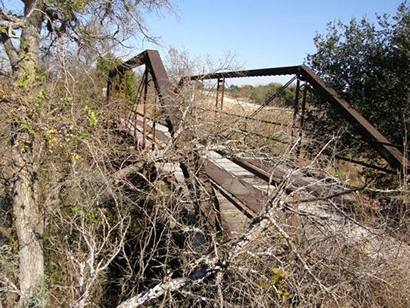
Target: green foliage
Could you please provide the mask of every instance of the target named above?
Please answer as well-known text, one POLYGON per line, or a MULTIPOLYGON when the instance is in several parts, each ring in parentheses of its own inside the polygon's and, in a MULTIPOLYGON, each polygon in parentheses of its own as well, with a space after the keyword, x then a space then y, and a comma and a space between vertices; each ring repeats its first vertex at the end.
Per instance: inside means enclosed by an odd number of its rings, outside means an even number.
MULTIPOLYGON (((121 75, 119 74, 114 78, 113 83, 116 86, 123 87, 127 100, 132 102, 136 101, 137 95, 137 84, 136 77, 133 71, 128 71, 121 75)), ((97 71, 101 79, 102 80, 106 81, 108 76, 109 72, 117 67, 122 61, 111 54, 100 57, 97 61, 97 71)))
POLYGON ((47 0, 46 3, 48 7, 52 7, 55 9, 57 9, 65 15, 63 16, 67 19, 72 18, 73 14, 78 13, 84 13, 89 6, 91 4, 96 1, 94 0, 47 0))
MULTIPOLYGON (((253 103, 257 104, 261 104, 265 103, 267 99, 277 94, 282 85, 275 83, 270 83, 266 85, 251 86, 253 85, 245 85, 241 86, 233 85, 229 86, 226 90, 231 96, 239 98, 248 98, 253 103)), ((294 88, 290 87, 281 91, 278 96, 279 100, 275 101, 276 105, 285 106, 289 106, 293 105, 295 95, 294 92, 294 88)))
POLYGON ((47 96, 46 98, 46 93, 47 93, 44 87, 42 87, 39 91, 35 99, 35 103, 40 107, 43 105, 46 100, 47 96))
POLYGON ((273 269, 272 267, 272 272, 271 285, 275 286, 277 290, 277 295, 284 303, 288 300, 290 295, 288 291, 286 291, 284 283, 284 281, 287 277, 287 273, 279 267, 274 267, 273 269))
POLYGON ((73 98, 71 97, 64 97, 60 98, 60 100, 61 104, 65 107, 67 107, 71 106, 73 102, 73 98))
POLYGON ((45 84, 47 78, 47 74, 45 70, 40 68, 36 68, 35 74, 32 75, 28 72, 24 71, 20 74, 18 79, 16 83, 17 87, 21 89, 29 89, 36 85, 41 86, 45 84))
POLYGON ((0 268, 2 271, 11 270, 13 271, 17 269, 18 265, 18 262, 17 257, 13 251, 11 246, 6 244, 4 244, 0 246, 0 257, 1 255, 0 262, 0 268))
POLYGON ((261 288, 266 289, 272 289, 274 292, 275 296, 277 296, 281 301, 285 303, 289 298, 290 297, 290 293, 286 290, 285 286, 285 282, 288 275, 282 268, 278 267, 273 267, 272 270, 272 275, 270 279, 270 281, 265 281, 259 284, 261 288))
POLYGON ((46 144, 47 149, 51 152, 53 152, 53 149, 57 141, 57 136, 56 138, 57 132, 55 129, 50 129, 44 132, 44 140, 46 144))
POLYGON ((25 89, 29 87, 30 83, 30 79, 29 74, 28 74, 24 72, 19 76, 19 78, 16 83, 19 88, 25 89))
POLYGON ((50 261, 50 268, 49 279, 51 283, 56 284, 61 284, 63 280, 62 274, 60 269, 57 263, 52 261, 51 263, 50 261))
POLYGON ((31 125, 30 122, 25 119, 23 119, 21 123, 22 127, 25 131, 31 135, 34 135, 35 134, 35 130, 34 129, 31 125))
POLYGON ((98 214, 96 210, 94 209, 89 209, 91 210, 84 211, 84 213, 85 221, 89 224, 99 224, 100 220, 98 216, 98 214))
POLYGON ((279 282, 286 277, 286 273, 280 268, 279 267, 276 267, 272 268, 272 274, 271 283, 274 285, 278 284, 278 282, 279 282))
POLYGON ((137 94, 136 79, 134 73, 131 71, 127 71, 125 74, 124 78, 125 86, 125 92, 127 100, 131 102, 135 102, 137 98, 137 94))
POLYGON ((81 141, 86 140, 89 136, 89 132, 86 130, 84 130, 80 132, 75 138, 76 139, 74 139, 77 144, 81 143, 81 141))
POLYGON ((100 216, 97 209, 93 208, 86 208, 79 206, 72 206, 71 209, 71 214, 74 216, 82 216, 87 224, 89 224, 98 225, 101 221, 102 218, 100 216))
POLYGON ((99 57, 96 64, 97 70, 101 75, 107 76, 109 71, 113 69, 121 63, 121 61, 113 55, 111 54, 107 54, 107 55, 99 57))
POLYGON ((88 105, 87 107, 86 105, 85 110, 87 114, 88 126, 92 129, 96 127, 98 121, 97 118, 95 111, 93 111, 88 105))
POLYGON ((46 307, 48 301, 49 293, 47 277, 45 277, 39 286, 36 291, 35 296, 32 297, 30 303, 28 303, 28 307, 46 307))
POLYGON ((235 92, 240 90, 240 87, 236 85, 230 85, 228 89, 228 91, 235 92))
MULTIPOLYGON (((326 35, 317 35, 314 40, 318 52, 308 56, 307 62, 325 81, 333 86, 347 100, 379 129, 390 138, 393 143, 402 144, 405 132, 405 125, 409 125, 409 116, 410 104, 409 99, 410 81, 408 77, 410 73, 410 15, 408 6, 402 4, 393 18, 386 15, 378 16, 378 24, 373 24, 364 18, 360 20, 353 19, 347 24, 337 22, 329 23, 326 35)), ((336 129, 340 124, 337 116, 333 110, 327 109, 321 126, 325 133, 336 129)))

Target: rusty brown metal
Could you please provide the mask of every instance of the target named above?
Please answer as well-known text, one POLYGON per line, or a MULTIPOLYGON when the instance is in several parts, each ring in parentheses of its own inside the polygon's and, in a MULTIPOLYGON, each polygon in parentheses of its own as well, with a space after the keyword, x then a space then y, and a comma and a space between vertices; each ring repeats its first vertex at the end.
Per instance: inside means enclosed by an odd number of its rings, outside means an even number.
POLYGON ((363 139, 369 143, 394 169, 401 169, 403 170, 408 168, 408 163, 402 153, 381 133, 366 119, 358 112, 345 100, 340 97, 333 88, 329 87, 307 66, 301 66, 300 70, 305 80, 330 102, 331 105, 340 112, 345 119, 353 125, 358 132, 362 135, 363 139))
POLYGON ((300 122, 298 132, 298 137, 299 141, 296 151, 297 158, 298 157, 300 156, 300 152, 302 145, 304 124, 305 118, 306 103, 307 93, 307 86, 306 82, 303 86, 302 100, 301 107, 300 122))
MULTIPOLYGON (((290 185, 287 185, 285 189, 286 193, 291 194, 303 187, 305 191, 307 191, 317 197, 325 196, 331 194, 333 194, 332 199, 342 204, 351 203, 355 200, 350 195, 344 193, 350 191, 353 189, 344 187, 341 189, 334 190, 333 193, 330 192, 331 188, 335 189, 336 188, 327 185, 323 185, 318 178, 315 178, 303 175, 295 174, 290 185)), ((230 160, 253 174, 257 177, 272 185, 278 185, 287 178, 289 170, 283 169, 278 166, 272 168, 268 168, 260 163, 260 161, 253 159, 244 159, 233 156, 229 156, 230 160)), ((227 154, 222 151, 218 151, 219 154, 226 156, 227 154)))
POLYGON ((226 191, 219 185, 211 180, 214 188, 225 198, 233 205, 243 213, 247 218, 251 219, 255 218, 256 214, 253 211, 249 210, 247 206, 241 201, 233 195, 226 191))
MULTIPOLYGON (((304 82, 301 111, 300 128, 303 128, 304 114, 306 106, 306 90, 308 85, 312 87, 334 107, 350 123, 358 130, 364 140, 374 147, 387 162, 394 168, 407 168, 407 162, 398 148, 393 145, 373 126, 361 115, 355 110, 331 88, 326 85, 312 70, 305 66, 291 66, 287 67, 218 73, 206 75, 187 76, 180 80, 180 84, 187 80, 218 79, 219 92, 222 80, 224 88, 225 78, 249 77, 273 75, 296 75, 298 79, 297 94, 294 104, 299 105, 299 79, 304 82)), ((172 138, 182 118, 176 98, 179 89, 173 91, 165 69, 158 52, 154 50, 147 50, 137 56, 125 62, 109 73, 109 79, 107 87, 107 102, 112 91, 114 77, 118 74, 123 74, 127 71, 137 66, 144 65, 151 76, 157 93, 162 112, 166 115, 166 123, 172 138)), ((244 209, 253 215, 259 213, 266 202, 268 197, 266 193, 231 173, 209 159, 201 158, 203 170, 215 186, 226 198, 244 209)), ((256 162, 230 157, 231 161, 249 171, 256 176, 272 184, 276 183, 282 179, 283 170, 275 170, 275 179, 272 178, 273 170, 266 170, 256 162)), ((143 114, 134 109, 134 126, 143 127, 144 140, 148 137, 154 146, 156 140, 163 142, 169 141, 169 136, 156 129, 155 119, 150 119, 153 124, 150 130, 150 136, 146 136, 148 132, 146 128, 148 118, 145 107, 143 114), (136 115, 142 115, 144 120, 138 119, 136 115)), ((186 179, 189 179, 188 168, 182 161, 180 165, 186 179)), ((307 178, 302 177, 298 180, 301 185, 309 184, 307 178)), ((318 194, 324 192, 317 188, 313 187, 313 192, 318 194)), ((293 119, 294 124, 296 128, 296 119, 293 119)), ((147 91, 145 83, 145 96, 147 91)))
POLYGON ((215 109, 218 109, 219 102, 219 98, 220 84, 220 79, 217 79, 216 95, 215 109))
POLYGON ((226 78, 252 77, 286 75, 295 75, 299 76, 301 80, 308 82, 310 86, 316 90, 318 94, 327 100, 336 110, 340 112, 341 116, 351 124, 368 144, 369 144, 389 163, 392 168, 400 170, 409 169, 409 165, 405 155, 380 132, 345 100, 338 95, 334 89, 326 85, 315 72, 305 65, 300 66, 294 66, 248 70, 235 71, 189 76, 183 77, 183 80, 202 80, 226 78))
POLYGON ((156 103, 153 108, 154 108, 152 123, 153 123, 152 128, 152 143, 153 141, 152 146, 152 150, 154 150, 156 145, 156 138, 157 140, 156 133, 156 103))
POLYGON ((225 78, 223 78, 221 82, 222 82, 222 89, 221 94, 220 109, 222 112, 223 108, 224 99, 225 85, 225 78))
MULTIPOLYGON (((364 140, 370 144, 394 169, 408 169, 408 163, 401 151, 394 145, 359 113, 355 110, 330 87, 327 86, 311 69, 306 66, 290 66, 286 67, 272 68, 217 73, 205 75, 185 76, 183 80, 193 80, 214 79, 276 75, 290 75, 294 74, 299 75, 303 80, 307 82, 334 107, 338 110, 347 121, 353 125, 362 136, 364 140)), ((125 71, 141 65, 146 65, 151 74, 160 99, 161 106, 166 110, 168 127, 172 136, 181 118, 181 114, 175 100, 175 91, 171 91, 171 85, 160 57, 158 51, 152 50, 147 50, 142 53, 120 65, 109 73, 109 79, 107 87, 107 101, 112 90, 112 80, 118 74, 123 74, 125 71)))
POLYGON ((146 125, 147 119, 147 101, 148 83, 148 79, 147 72, 144 73, 145 77, 144 80, 145 80, 144 84, 143 103, 143 133, 142 148, 144 149, 146 148, 147 130, 147 123, 146 125))
POLYGON ((224 93, 225 89, 225 78, 221 78, 217 79, 216 102, 215 109, 218 109, 223 110, 224 93))
POLYGON ((295 74, 299 72, 300 66, 287 66, 289 67, 266 68, 262 69, 246 70, 233 71, 207 74, 188 76, 183 77, 184 80, 203 80, 227 78, 255 77, 267 76, 284 75, 291 75, 295 74))
POLYGON ((225 191, 232 195, 238 200, 244 204, 249 210, 256 214, 262 210, 264 205, 267 201, 267 194, 264 192, 255 188, 255 187, 248 183, 235 176, 213 162, 209 160, 205 160, 203 165, 206 173, 208 177, 225 191))
POLYGON ((118 75, 123 75, 126 71, 131 70, 139 66, 145 65, 147 69, 152 77, 159 99, 160 104, 166 116, 167 126, 171 135, 173 136, 181 120, 182 116, 175 98, 175 93, 173 90, 166 71, 158 51, 154 50, 145 50, 145 51, 134 57, 124 62, 109 72, 107 88, 107 101, 108 103, 112 90, 114 78, 118 75))
POLYGON ((300 80, 298 77, 296 80, 295 96, 294 103, 294 110, 292 118, 292 123, 291 134, 292 140, 294 135, 294 131, 296 124, 297 117, 299 106, 299 98, 300 84, 300 80))

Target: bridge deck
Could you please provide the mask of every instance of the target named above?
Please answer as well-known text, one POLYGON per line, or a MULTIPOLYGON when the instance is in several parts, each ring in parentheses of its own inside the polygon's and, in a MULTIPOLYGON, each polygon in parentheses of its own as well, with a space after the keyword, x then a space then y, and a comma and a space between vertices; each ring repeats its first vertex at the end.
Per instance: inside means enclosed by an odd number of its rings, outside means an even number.
MULTIPOLYGON (((210 150, 203 153, 202 157, 206 174, 211 180, 216 190, 224 235, 231 238, 242 235, 252 218, 259 214, 270 197, 275 192, 276 184, 288 178, 287 192, 289 201, 295 201, 290 212, 286 211, 288 216, 295 212, 296 223, 293 227, 291 218, 289 222, 296 231, 298 227, 298 216, 313 216, 327 222, 327 226, 346 238, 348 245, 363 245, 366 252, 370 256, 380 255, 384 258, 391 258, 410 259, 410 245, 388 235, 382 243, 376 230, 369 226, 363 226, 343 212, 343 205, 355 202, 350 189, 329 178, 304 174, 301 169, 277 163, 273 169, 263 169, 259 164, 250 164, 251 160, 226 157, 214 151, 210 150), (400 247, 399 251, 394 247, 400 247)), ((153 154, 163 152, 171 140, 165 126, 156 123, 156 149, 153 154)), ((188 195, 182 172, 178 165, 168 163, 160 165, 163 171, 172 173, 188 195)), ((121 122, 119 127, 137 139, 140 144, 143 137, 141 126, 133 127, 131 123, 121 122)), ((146 147, 152 147, 153 134, 152 121, 146 120, 147 142, 146 147)), ((315 236, 315 227, 304 225, 305 235, 315 236)), ((282 211, 278 210, 279 216, 282 211)))
MULTIPOLYGON (((271 216, 281 216, 286 224, 290 215, 301 218, 305 217, 303 227, 304 236, 313 237, 316 225, 309 222, 311 217, 321 218, 316 222, 327 220, 326 227, 334 230, 336 235, 345 237, 347 245, 363 245, 369 256, 376 255, 390 256, 395 252, 390 247, 402 245, 394 238, 386 236, 382 244, 376 230, 358 223, 344 211, 342 205, 353 202, 355 198, 348 194, 352 190, 335 180, 325 176, 305 172, 297 166, 285 165, 282 160, 270 165, 268 161, 242 158, 226 152, 222 148, 207 150, 203 148, 194 151, 202 160, 202 170, 217 191, 222 215, 231 235, 245 227, 248 218, 254 217, 262 212, 265 205, 274 194, 278 184, 285 181, 287 197, 285 203, 271 216)), ((119 125, 132 136, 137 144, 150 151, 150 155, 164 157, 162 154, 175 146, 170 138, 174 137, 181 125, 183 117, 176 95, 180 93, 182 87, 173 88, 157 51, 148 50, 114 68, 110 73, 107 88, 107 104, 114 93, 121 88, 114 78, 135 67, 145 64, 145 70, 139 98, 146 104, 146 97, 149 80, 153 81, 161 111, 165 118, 166 126, 156 124, 155 129, 151 121, 132 120, 133 124, 120 120, 119 125)), ((303 66, 222 73, 188 77, 180 81, 179 86, 189 80, 197 80, 217 78, 219 83, 219 79, 248 76, 292 74, 296 76, 282 87, 288 87, 293 80, 297 80, 296 89, 300 90, 299 81, 305 82, 317 92, 327 102, 351 125, 355 127, 360 136, 387 161, 394 170, 407 170, 407 160, 397 145, 392 144, 372 125, 356 111, 332 89, 326 86, 314 72, 303 66)), ((181 171, 176 164, 162 163, 161 167, 174 174, 175 178, 186 191, 188 197, 189 192, 181 171)), ((395 257, 410 259, 410 247, 405 243, 400 251, 395 257)), ((296 119, 299 96, 296 94, 293 119, 296 119)), ((258 110, 265 107, 271 100, 267 100, 258 110)), ((304 118, 302 114, 300 124, 301 128, 304 118)))
MULTIPOLYGON (((294 197, 306 199, 319 199, 324 196, 335 195, 334 201, 341 203, 348 203, 354 201, 350 195, 342 195, 349 190, 335 182, 330 181, 326 178, 303 174, 300 170, 282 165, 264 169, 260 164, 254 163, 250 160, 236 158, 222 155, 220 150, 203 150, 201 156, 204 170, 215 188, 220 208, 223 228, 227 235, 234 236, 242 231, 247 225, 250 219, 259 213, 275 191, 276 185, 292 174, 288 187, 287 192, 294 197)), ((150 149, 154 148, 159 156, 161 151, 165 151, 170 141, 170 135, 166 126, 155 122, 155 138, 152 120, 146 119, 146 136, 145 147, 150 149), (153 142, 155 140, 155 147, 153 142)), ((135 121, 136 127, 129 121, 122 120, 119 124, 120 128, 132 136, 139 146, 142 146, 143 132, 142 120, 135 121)), ((172 173, 179 184, 187 191, 184 181, 184 176, 178 164, 168 163, 160 166, 162 171, 172 173)))

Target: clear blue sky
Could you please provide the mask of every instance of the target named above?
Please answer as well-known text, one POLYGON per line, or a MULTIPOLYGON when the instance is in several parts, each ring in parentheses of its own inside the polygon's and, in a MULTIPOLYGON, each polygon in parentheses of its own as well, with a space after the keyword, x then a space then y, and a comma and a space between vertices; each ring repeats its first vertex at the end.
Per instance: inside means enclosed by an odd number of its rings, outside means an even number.
POLYGON ((314 51, 313 38, 316 33, 324 33, 328 22, 339 19, 346 23, 353 17, 359 18, 365 16, 375 21, 375 14, 389 13, 394 14, 401 1, 395 0, 277 0, 174 0, 176 13, 163 12, 161 17, 153 15, 147 16, 145 20, 152 34, 160 37, 161 46, 157 46, 146 43, 134 42, 137 52, 143 48, 158 48, 163 55, 171 47, 186 51, 193 57, 202 57, 209 56, 214 59, 222 58, 228 51, 235 54, 239 64, 245 68, 252 68, 293 65, 302 63, 307 54, 314 51))
MULTIPOLYGON (((175 7, 174 11, 163 11, 160 15, 154 14, 144 15, 145 22, 152 35, 159 37, 160 46, 138 40, 127 43, 133 48, 127 51, 127 56, 122 51, 119 55, 125 59, 138 53, 146 48, 159 49, 164 59, 170 47, 187 52, 193 58, 204 58, 208 56, 215 61, 222 58, 229 53, 235 55, 236 61, 242 68, 259 68, 302 64, 307 54, 315 51, 313 40, 316 33, 326 33, 326 26, 330 21, 339 20, 346 23, 353 17, 360 18, 365 16, 374 22, 376 19, 375 14, 394 14, 402 0, 224 0, 169 0, 175 7)), ((8 5, 21 7, 20 1, 12 0, 8 5)), ((286 81, 282 78, 280 82, 286 81)))

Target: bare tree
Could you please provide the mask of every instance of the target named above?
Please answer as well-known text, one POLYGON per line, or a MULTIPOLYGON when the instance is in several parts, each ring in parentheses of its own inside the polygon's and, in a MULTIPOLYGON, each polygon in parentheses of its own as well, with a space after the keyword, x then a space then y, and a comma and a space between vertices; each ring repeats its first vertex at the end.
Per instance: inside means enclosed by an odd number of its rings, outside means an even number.
POLYGON ((44 81, 40 57, 53 55, 58 44, 63 44, 65 49, 76 48, 83 49, 92 47, 97 49, 105 43, 114 46, 137 34, 150 38, 142 18, 144 11, 156 11, 165 7, 170 9, 170 4, 167 0, 141 1, 58 1, 26 0, 21 3, 0 2, 0 39, 1 45, 7 56, 12 74, 16 80, 14 90, 18 93, 13 102, 19 120, 12 122, 13 126, 11 140, 13 171, 12 191, 14 215, 19 245, 19 281, 21 296, 20 301, 22 305, 27 305, 45 282, 44 268, 43 238, 45 217, 38 190, 38 173, 40 154, 45 152, 44 141, 37 132, 41 115, 47 110, 40 110, 34 102, 44 95, 44 81))
MULTIPOLYGON (((298 142, 293 140, 283 147, 262 138, 261 134, 283 136, 288 128, 277 128, 236 118, 254 110, 224 101, 231 114, 217 114, 211 85, 198 82, 181 90, 173 102, 181 109, 181 125, 168 140, 163 116, 157 107, 137 105, 127 97, 119 95, 107 104, 101 89, 106 86, 105 71, 93 63, 100 52, 123 45, 136 31, 151 40, 142 20, 145 10, 155 11, 170 5, 166 0, 104 1, 24 1, 19 5, 9 7, 1 1, 0 37, 12 76, 0 84, 0 151, 1 185, 6 186, 13 203, 15 232, 9 225, 0 231, 7 245, 0 245, 0 300, 9 305, 66 307, 106 306, 131 307, 154 304, 168 307, 295 306, 408 306, 409 300, 407 279, 409 247, 394 235, 386 234, 386 226, 373 206, 377 201, 358 194, 369 187, 354 188, 322 170, 318 161, 323 149, 298 166, 290 158, 298 142), (234 234, 222 233, 218 225, 223 218, 216 204, 217 187, 203 176, 203 159, 213 150, 240 153, 249 158, 269 158, 272 183, 258 187, 267 194, 260 213, 242 220, 247 226, 234 234), (152 118, 143 120, 148 126, 157 124, 158 134, 155 138, 150 126, 147 133, 158 144, 141 147, 137 129, 126 116, 134 115, 144 107, 152 118), (179 164, 186 161, 190 177, 184 177, 179 164), (353 215, 362 208, 364 215, 353 215), (252 138, 251 131, 261 133, 252 138)), ((176 85, 182 76, 199 70, 187 54, 172 50, 168 67, 176 85)), ((280 117, 290 123, 292 113, 282 108, 259 113, 260 119, 280 117)), ((228 57, 205 72, 232 69, 232 58, 228 57)), ((147 100, 153 104, 159 100, 149 77, 147 100)), ((408 198, 408 193, 398 189, 379 193, 401 193, 408 198)), ((326 148, 338 137, 330 136, 326 148)), ((137 71, 133 83, 141 77, 137 71)))

